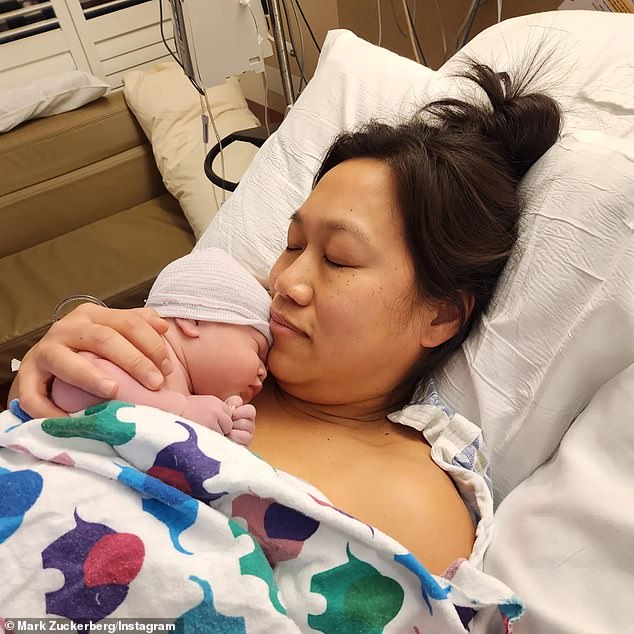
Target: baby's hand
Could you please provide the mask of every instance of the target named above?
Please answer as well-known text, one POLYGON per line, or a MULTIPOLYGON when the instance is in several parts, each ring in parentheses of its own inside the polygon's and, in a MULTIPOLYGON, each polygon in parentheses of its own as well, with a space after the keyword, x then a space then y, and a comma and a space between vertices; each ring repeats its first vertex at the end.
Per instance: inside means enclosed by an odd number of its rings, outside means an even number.
POLYGON ((232 428, 227 437, 238 444, 248 446, 252 439, 255 428, 255 423, 256 411, 254 406, 250 404, 243 404, 242 399, 238 396, 231 396, 224 402, 231 408, 232 428))
POLYGON ((226 435, 230 434, 234 428, 234 424, 232 420, 232 412, 234 408, 213 395, 191 395, 187 397, 187 402, 185 408, 180 414, 184 417, 194 421, 219 433, 226 435))

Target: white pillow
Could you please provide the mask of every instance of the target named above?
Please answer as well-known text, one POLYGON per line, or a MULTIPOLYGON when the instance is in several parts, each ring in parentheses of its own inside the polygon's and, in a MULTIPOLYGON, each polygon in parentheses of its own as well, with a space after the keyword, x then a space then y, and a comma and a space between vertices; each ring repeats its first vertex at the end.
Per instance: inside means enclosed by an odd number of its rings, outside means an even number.
POLYGON ((109 88, 107 83, 88 73, 80 70, 71 70, 65 72, 52 75, 35 80, 26 85, 15 88, 0 91, 0 132, 6 132, 24 121, 35 118, 50 116, 75 109, 104 95, 109 88))
MULTIPOLYGON (((487 30, 466 47, 466 52, 498 67, 512 66, 515 59, 538 46, 557 51, 544 84, 563 106, 565 123, 563 141, 546 154, 527 176, 521 188, 528 208, 524 231, 527 242, 522 259, 509 266, 488 316, 437 378, 439 390, 453 408, 481 424, 491 453, 493 483, 498 502, 551 455, 572 420, 601 385, 634 361, 634 307, 631 251, 616 263, 616 249, 631 243, 634 166, 634 91, 631 35, 634 31, 634 15, 575 11, 547 13, 510 20, 487 30)), ((440 72, 453 73, 456 63, 452 60, 440 72)))
MULTIPOLYGON (((571 296, 565 281, 550 279, 576 259, 573 251, 559 252, 539 243, 552 268, 531 277, 533 306, 548 311, 554 287, 561 295, 559 320, 540 318, 535 310, 530 325, 544 335, 539 348, 532 337, 525 353, 524 329, 515 331, 515 321, 509 319, 501 339, 497 325, 485 321, 439 378, 439 389, 456 411, 482 424, 492 455, 493 482, 500 499, 551 455, 568 425, 599 386, 630 362, 630 350, 617 337, 618 332, 633 337, 629 320, 622 321, 617 333, 608 312, 626 313, 629 307, 608 304, 616 296, 605 286, 602 304, 595 306, 587 295, 571 296), (601 363, 578 364, 593 352, 592 341, 565 338, 568 330, 575 331, 574 316, 582 312, 590 334, 595 325, 607 324, 603 336, 609 343, 601 363), (549 416, 534 401, 549 394, 544 404, 549 416), (476 349, 484 362, 471 366, 476 349), (555 362, 548 356, 551 351, 559 354, 555 362), (530 381, 525 380, 524 371, 530 372, 530 381), (559 400, 551 395, 561 389, 559 400), (506 368, 503 378, 497 368, 506 368)), ((336 133, 374 116, 390 120, 406 117, 420 104, 456 90, 455 59, 436 73, 359 39, 344 30, 329 33, 314 77, 276 134, 268 140, 241 181, 240 187, 222 208, 199 244, 227 249, 257 275, 265 275, 283 247, 289 216, 307 195, 322 154, 336 133)), ((545 33, 553 36, 544 43, 565 50, 563 69, 554 65, 549 78, 558 78, 554 92, 563 103, 569 133, 584 126, 619 136, 634 134, 634 110, 629 109, 633 87, 627 67, 634 16, 574 11, 534 15, 507 21, 480 34, 469 46, 469 52, 500 67, 517 66, 531 47, 540 43, 545 33), (619 103, 609 101, 617 93, 619 103)), ((588 164, 565 149, 574 141, 566 139, 543 158, 526 180, 523 193, 545 235, 567 225, 560 212, 572 211, 563 191, 570 191, 586 223, 592 219, 594 207, 588 207, 606 176, 611 187, 628 178, 625 171, 612 174, 600 164, 588 164), (574 160, 583 177, 563 168, 569 185, 550 187, 547 170, 558 168, 555 157, 574 160), (555 200, 543 195, 545 190, 560 196, 555 200)), ((493 307, 502 320, 511 314, 522 287, 514 287, 511 267, 493 307)), ((611 160, 608 146, 592 154, 593 141, 586 139, 581 147, 588 147, 587 160, 611 160)), ((609 244, 595 244, 597 261, 612 257, 609 244)), ((581 253, 588 251, 583 231, 579 233, 581 253)), ((626 238, 625 233, 619 235, 616 222, 612 239, 626 238)), ((527 276, 518 273, 517 284, 523 284, 527 276)), ((601 194, 609 205, 610 193, 614 189, 601 194)), ((629 271, 622 269, 620 285, 629 271)), ((622 153, 621 167, 627 165, 622 153)), ((541 261, 534 253, 533 263, 541 261)))
POLYGON ((315 74, 275 134, 268 139, 243 177, 238 188, 216 216, 196 247, 216 246, 232 254, 257 276, 268 276, 271 266, 285 245, 286 233, 290 216, 305 199, 310 191, 313 178, 324 152, 338 133, 372 117, 389 120, 405 117, 416 109, 417 103, 408 97, 414 86, 424 89, 434 79, 434 72, 414 62, 361 40, 349 31, 337 30, 329 33, 324 43, 315 74))
MULTIPOLYGON (((135 115, 151 143, 156 162, 167 189, 178 201, 197 238, 202 234, 215 214, 222 198, 222 190, 211 183, 204 173, 205 148, 203 141, 200 97, 180 67, 173 61, 158 64, 147 69, 128 72, 124 78, 124 94, 128 105, 135 115)), ((237 78, 231 78, 221 85, 209 89, 207 93, 210 106, 221 139, 233 132, 259 126, 259 121, 248 108, 237 78)), ((236 142, 224 149, 225 179, 237 182, 257 152, 257 148, 251 144, 236 142)), ((217 142, 210 122, 208 151, 217 142)), ((215 172, 222 175, 219 157, 214 163, 215 172)))
POLYGON ((550 456, 577 414, 584 408, 598 388, 634 361, 634 142, 591 132, 578 131, 565 136, 529 172, 521 188, 526 201, 520 241, 511 266, 506 268, 487 316, 438 375, 439 390, 451 405, 467 417, 480 422, 490 451, 494 488, 500 500, 550 456))
POLYGON ((634 613, 631 594, 634 581, 634 436, 634 363, 600 389, 566 434, 554 457, 511 492, 496 511, 496 534, 485 558, 485 570, 511 586, 526 604, 527 615, 512 627, 515 634, 589 634, 631 632, 634 613))
MULTIPOLYGON (((464 47, 462 51, 495 68, 517 67, 538 49, 551 58, 545 65, 539 85, 562 104, 565 115, 564 123, 565 129, 581 128, 607 132, 614 136, 626 136, 634 134, 634 118, 631 113, 632 101, 632 65, 630 41, 634 26, 634 15, 629 14, 577 10, 547 12, 510 19, 486 29, 464 47)), ((442 75, 454 73, 459 56, 454 56, 439 70, 442 75)))

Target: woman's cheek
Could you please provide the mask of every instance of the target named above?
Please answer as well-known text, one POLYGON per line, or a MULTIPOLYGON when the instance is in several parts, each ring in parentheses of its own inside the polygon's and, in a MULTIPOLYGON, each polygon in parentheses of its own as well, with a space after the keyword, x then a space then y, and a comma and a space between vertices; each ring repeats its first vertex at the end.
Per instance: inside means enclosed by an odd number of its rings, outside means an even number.
POLYGON ((341 341, 344 346, 348 342, 362 340, 368 335, 367 329, 373 325, 372 307, 361 301, 359 297, 347 291, 331 294, 322 315, 324 325, 333 337, 341 341))

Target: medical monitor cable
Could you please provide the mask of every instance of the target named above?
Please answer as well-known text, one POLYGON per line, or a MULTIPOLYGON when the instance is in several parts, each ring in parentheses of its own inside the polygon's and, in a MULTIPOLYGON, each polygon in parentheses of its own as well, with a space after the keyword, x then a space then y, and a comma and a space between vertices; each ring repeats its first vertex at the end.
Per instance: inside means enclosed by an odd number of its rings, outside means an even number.
POLYGON ((438 18, 441 33, 443 52, 443 63, 447 58, 447 50, 448 52, 446 34, 442 14, 439 3, 439 0, 434 0, 434 2, 438 18))
POLYGON ((305 50, 305 41, 302 26, 296 5, 291 0, 291 7, 300 37, 300 57, 297 56, 297 50, 296 53, 296 58, 298 61, 298 66, 301 60, 301 70, 302 74, 300 80, 300 88, 299 92, 301 93, 303 89, 302 86, 302 80, 305 86, 309 83, 306 77, 304 72, 305 50))
MULTIPOLYGON (((219 153, 221 162, 221 170, 222 180, 226 182, 226 174, 224 156, 224 149, 222 145, 222 141, 218 131, 206 91, 205 91, 200 95, 201 109, 201 114, 203 122, 203 139, 205 146, 205 157, 207 154, 207 148, 208 132, 205 131, 209 121, 211 122, 212 126, 219 149, 219 153), (208 122, 204 119, 208 115, 208 122), (205 113, 205 107, 206 109, 207 115, 205 113)), ((221 205, 226 201, 226 190, 221 187, 222 195, 221 205)), ((217 208, 219 208, 215 190, 215 187, 212 187, 217 208)))
MULTIPOLYGON (((297 89, 297 93, 295 95, 295 89, 293 85, 293 97, 295 101, 301 91, 302 79, 305 80, 305 77, 302 62, 298 59, 297 51, 289 14, 285 2, 282 2, 282 7, 285 18, 291 50, 290 55, 295 58, 296 63, 300 73, 300 82, 297 89)), ((301 25, 298 25, 300 30, 301 34, 301 25)), ((292 74, 291 76, 291 86, 292 84, 292 74)))
POLYGON ((415 58, 418 63, 421 63, 427 66, 427 61, 417 33, 414 24, 414 20, 412 17, 407 0, 402 0, 402 3, 410 36, 410 41, 415 58))
POLYGON ((412 49, 414 57, 416 62, 421 63, 420 55, 416 46, 413 35, 413 31, 411 23, 411 16, 409 12, 409 8, 407 4, 407 0, 402 0, 402 3, 406 21, 407 28, 412 49))
POLYGON ((481 4, 481 0, 476 0, 472 11, 469 20, 462 42, 461 47, 464 47, 468 41, 474 23, 481 4))
MULTIPOLYGON (((165 47, 170 54, 181 69, 185 72, 184 67, 182 63, 171 49, 168 44, 167 40, 165 36, 163 27, 164 21, 162 0, 159 0, 159 21, 161 37, 163 43, 165 47)), ((200 96, 203 92, 193 79, 186 75, 191 83, 199 94, 200 96)))
MULTIPOLYGON (((201 89, 190 77, 187 77, 194 87, 199 95, 201 107, 201 118, 203 130, 203 141, 205 156, 207 155, 208 131, 208 124, 210 119, 212 124, 220 150, 222 178, 225 180, 225 169, 223 149, 222 144, 209 103, 207 98, 206 91, 201 89), (208 117, 205 113, 205 104, 207 109, 208 117), (203 103, 203 96, 206 103, 203 103)), ((159 20, 161 37, 164 45, 181 69, 185 72, 184 66, 169 46, 166 39, 163 26, 164 22, 163 7, 163 1, 159 0, 159 20)), ((217 208, 219 207, 214 185, 212 185, 212 191, 217 208)), ((223 188, 222 193, 222 203, 225 203, 225 191, 223 188)))
MULTIPOLYGON (((307 19, 299 0, 290 0, 296 3, 298 9, 315 45, 319 53, 321 53, 321 49, 315 36, 310 24, 307 19)), ((284 0, 281 1, 284 2, 284 0)))
POLYGON ((381 47, 382 39, 382 23, 381 4, 381 0, 377 0, 377 9, 378 27, 378 31, 377 46, 381 47))
POLYGON ((394 20, 398 29, 400 33, 404 38, 408 38, 409 37, 408 33, 404 30, 400 23, 399 18, 397 14, 395 4, 395 0, 390 0, 391 4, 391 8, 394 20))
POLYGON ((465 12, 463 19, 458 28, 455 36, 454 47, 452 53, 457 52, 461 47, 461 43, 465 30, 467 23, 468 23, 475 6, 476 6, 477 0, 472 0, 470 6, 465 12))
POLYGON ((164 32, 164 25, 163 4, 163 0, 159 0, 159 18, 160 32, 162 40, 166 48, 170 54, 179 66, 184 70, 183 65, 176 55, 171 49, 168 44, 164 32))
POLYGON ((268 80, 265 67, 264 71, 262 72, 264 95, 264 123, 267 134, 269 137, 271 134, 270 126, 269 124, 268 91, 268 80))
POLYGON ((417 47, 418 47, 422 60, 422 62, 425 66, 429 66, 421 43, 419 37, 418 32, 416 28, 416 4, 415 2, 413 15, 411 16, 411 20, 412 28, 417 47))
POLYGON ((302 80, 306 86, 308 82, 305 75, 304 71, 305 49, 305 43, 303 31, 298 12, 297 8, 294 2, 291 1, 291 7, 300 37, 300 43, 301 57, 297 57, 297 50, 295 56, 298 61, 298 66, 301 61, 301 69, 300 88, 299 92, 301 93, 302 89, 302 80))

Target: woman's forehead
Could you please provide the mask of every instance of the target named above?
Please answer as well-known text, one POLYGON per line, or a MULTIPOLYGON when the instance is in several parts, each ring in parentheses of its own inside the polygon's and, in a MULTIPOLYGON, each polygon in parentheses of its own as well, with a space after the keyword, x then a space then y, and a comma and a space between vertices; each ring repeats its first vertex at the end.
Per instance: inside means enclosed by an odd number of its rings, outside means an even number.
POLYGON ((387 222, 392 223, 397 206, 395 182, 390 168, 384 163, 375 159, 362 158, 349 160, 337 165, 324 175, 303 205, 291 217, 291 222, 300 225, 316 225, 332 233, 346 232, 363 241, 369 240, 377 225, 384 226, 387 222))

